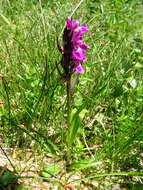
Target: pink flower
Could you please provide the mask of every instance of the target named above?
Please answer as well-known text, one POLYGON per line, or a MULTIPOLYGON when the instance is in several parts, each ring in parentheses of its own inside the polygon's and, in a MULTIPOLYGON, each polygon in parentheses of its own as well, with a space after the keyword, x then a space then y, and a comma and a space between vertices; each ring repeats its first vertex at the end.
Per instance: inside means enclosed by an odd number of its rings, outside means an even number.
POLYGON ((73 20, 70 18, 68 18, 66 22, 66 28, 71 29, 69 30, 74 30, 78 27, 79 23, 79 21, 77 20, 73 20))
POLYGON ((75 20, 71 18, 68 18, 66 22, 66 26, 64 30, 63 39, 63 55, 61 63, 67 77, 67 79, 69 75, 74 72, 82 74, 83 72, 84 74, 84 68, 82 65, 82 63, 86 61, 86 52, 89 47, 83 40, 83 37, 85 33, 89 31, 88 27, 85 25, 80 25, 78 20, 75 20))
POLYGON ((73 32, 72 41, 75 42, 82 39, 82 38, 84 34, 84 33, 88 32, 88 27, 83 25, 83 26, 76 27, 74 31, 73 29, 73 32))
POLYGON ((84 49, 82 49, 79 45, 79 47, 74 49, 72 53, 72 57, 74 61, 84 61, 86 58, 85 52, 86 53, 84 49))
POLYGON ((78 73, 83 74, 84 73, 84 69, 82 65, 79 63, 75 68, 75 72, 78 73))

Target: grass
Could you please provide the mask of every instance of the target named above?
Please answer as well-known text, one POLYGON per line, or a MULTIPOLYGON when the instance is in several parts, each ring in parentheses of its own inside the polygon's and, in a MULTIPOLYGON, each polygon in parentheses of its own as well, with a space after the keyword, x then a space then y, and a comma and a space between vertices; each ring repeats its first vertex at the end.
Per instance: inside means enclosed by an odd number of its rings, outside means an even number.
POLYGON ((23 0, 1 0, 0 5, 0 62, 1 76, 0 80, 1 84, 0 93, 0 119, 1 124, 0 133, 0 140, 3 147, 18 148, 23 150, 31 149, 33 153, 38 152, 41 157, 49 155, 53 158, 58 166, 58 160, 63 162, 66 173, 81 174, 80 181, 87 187, 87 180, 93 190, 95 187, 93 181, 89 178, 95 179, 98 184, 98 189, 111 189, 117 182, 122 189, 122 184, 127 184, 125 188, 136 189, 131 184, 141 184, 143 168, 142 169, 143 127, 143 84, 142 80, 143 66, 143 18, 142 16, 143 4, 141 0, 122 1, 118 0, 114 1, 107 0, 103 1, 86 1, 76 2, 73 0, 69 1, 23 0), (86 73, 80 76, 80 81, 75 90, 74 99, 70 121, 70 127, 67 129, 66 119, 67 115, 66 110, 66 86, 57 72, 56 65, 60 60, 61 56, 57 49, 56 39, 59 38, 60 43, 62 43, 62 33, 65 23, 66 18, 72 14, 75 19, 79 18, 82 23, 87 23, 91 31, 85 36, 85 40, 90 46, 88 53, 88 58, 85 65, 86 69, 86 73))

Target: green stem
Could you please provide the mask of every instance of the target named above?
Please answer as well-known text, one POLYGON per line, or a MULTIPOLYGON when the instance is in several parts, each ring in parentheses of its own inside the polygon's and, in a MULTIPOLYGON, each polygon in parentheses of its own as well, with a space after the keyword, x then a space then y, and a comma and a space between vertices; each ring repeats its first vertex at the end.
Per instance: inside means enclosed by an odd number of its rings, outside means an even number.
POLYGON ((69 79, 67 81, 67 125, 69 129, 70 112, 71 112, 71 96, 70 92, 71 84, 71 76, 69 76, 69 79))
MULTIPOLYGON (((71 85, 71 75, 70 75, 67 81, 67 127, 69 132, 70 128, 70 121, 71 107, 71 95, 70 91, 71 85)), ((68 170, 70 164, 71 158, 71 153, 69 148, 67 145, 67 151, 65 156, 66 162, 66 169, 68 170)))

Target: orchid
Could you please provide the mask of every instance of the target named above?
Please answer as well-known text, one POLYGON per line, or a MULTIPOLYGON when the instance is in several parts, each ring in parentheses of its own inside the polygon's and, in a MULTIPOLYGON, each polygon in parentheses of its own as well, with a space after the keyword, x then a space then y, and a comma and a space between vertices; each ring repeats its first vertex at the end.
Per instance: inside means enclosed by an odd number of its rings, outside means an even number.
POLYGON ((64 30, 63 36, 63 40, 62 57, 61 64, 64 70, 65 75, 67 80, 68 80, 73 72, 81 74, 85 72, 85 70, 82 64, 83 63, 86 61, 86 52, 89 47, 83 40, 83 37, 85 33, 89 30, 87 26, 85 25, 80 25, 78 20, 75 20, 71 18, 68 18, 66 22, 66 26, 64 30))

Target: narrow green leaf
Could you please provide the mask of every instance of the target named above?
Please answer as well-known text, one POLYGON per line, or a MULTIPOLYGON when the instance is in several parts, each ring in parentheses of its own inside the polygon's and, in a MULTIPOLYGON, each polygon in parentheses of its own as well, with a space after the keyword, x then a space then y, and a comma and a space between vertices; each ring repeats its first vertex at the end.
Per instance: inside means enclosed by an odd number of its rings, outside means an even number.
POLYGON ((79 115, 79 111, 77 109, 76 113, 74 109, 72 113, 71 112, 70 122, 69 120, 70 126, 68 130, 67 137, 67 142, 68 146, 69 146, 71 147, 76 138, 79 127, 80 129, 81 124, 79 115))

